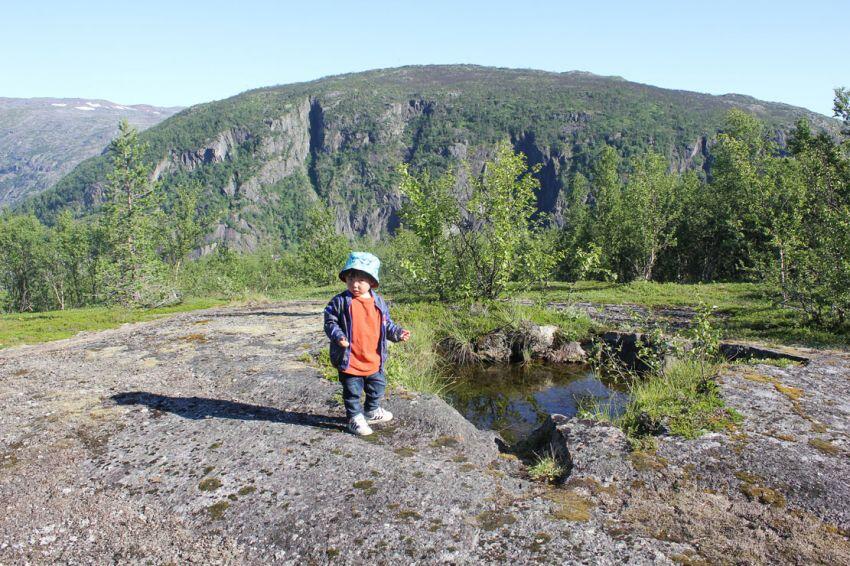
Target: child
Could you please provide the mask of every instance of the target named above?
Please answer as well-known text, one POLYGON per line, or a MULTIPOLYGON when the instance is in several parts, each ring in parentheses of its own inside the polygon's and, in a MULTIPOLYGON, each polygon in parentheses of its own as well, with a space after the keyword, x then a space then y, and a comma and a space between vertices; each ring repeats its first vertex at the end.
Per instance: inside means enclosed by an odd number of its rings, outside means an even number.
POLYGON ((352 252, 339 276, 347 285, 347 290, 333 297, 324 311, 324 329, 330 340, 330 361, 339 371, 349 431, 357 435, 372 435, 370 424, 386 422, 393 418, 392 413, 379 406, 386 387, 386 379, 383 372, 388 353, 387 339, 396 342, 409 340, 410 332, 397 325, 391 320, 386 302, 373 289, 378 288, 380 261, 376 256, 365 252, 352 252), (365 390, 366 396, 365 407, 361 407, 361 393, 365 390))

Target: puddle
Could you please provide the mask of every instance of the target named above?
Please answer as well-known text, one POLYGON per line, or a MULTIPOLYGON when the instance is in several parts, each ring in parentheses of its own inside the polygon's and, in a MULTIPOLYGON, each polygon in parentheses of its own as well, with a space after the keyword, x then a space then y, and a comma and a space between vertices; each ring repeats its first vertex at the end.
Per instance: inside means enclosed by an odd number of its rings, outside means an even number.
POLYGON ((619 390, 610 382, 600 379, 588 366, 574 365, 534 365, 524 368, 517 364, 488 366, 469 366, 458 369, 455 373, 459 378, 446 395, 447 401, 477 427, 496 431, 510 444, 527 437, 535 428, 541 425, 549 414, 556 413, 571 416, 576 414, 582 401, 592 397, 602 404, 609 404, 613 412, 619 415, 628 400, 624 390, 619 390))

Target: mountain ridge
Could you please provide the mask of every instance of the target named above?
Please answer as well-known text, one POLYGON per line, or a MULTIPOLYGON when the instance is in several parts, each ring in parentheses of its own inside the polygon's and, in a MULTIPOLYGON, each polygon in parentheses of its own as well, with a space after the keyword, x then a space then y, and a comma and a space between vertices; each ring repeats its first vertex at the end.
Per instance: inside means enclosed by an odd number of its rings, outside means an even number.
MULTIPOLYGON (((588 170, 602 144, 614 145, 624 157, 650 149, 666 154, 674 170, 706 170, 709 150, 729 108, 739 108, 759 116, 780 145, 796 120, 806 118, 818 129, 836 130, 837 122, 805 109, 739 95, 715 95, 667 89, 579 71, 560 73, 463 65, 432 65, 399 67, 332 76, 305 82, 256 88, 228 98, 187 108, 140 135, 150 146, 148 163, 166 186, 193 179, 205 187, 205 208, 220 211, 220 220, 209 230, 206 251, 221 242, 246 251, 265 243, 295 242, 306 205, 318 198, 335 208, 337 228, 346 234, 376 237, 396 227, 401 199, 396 188, 396 166, 402 162, 439 172, 465 159, 477 167, 492 155, 493 144, 506 139, 541 167, 539 209, 561 222, 571 175, 588 170)), ((23 207, 48 219, 59 209, 71 207, 83 215, 98 206, 108 163, 101 157, 87 160, 47 192, 28 201, 23 207)))
POLYGON ((45 97, 21 98, 0 97, 0 205, 13 205, 31 195, 47 189, 85 159, 101 153, 116 133, 119 121, 124 118, 140 130, 146 129, 177 112, 180 107, 159 107, 144 104, 124 105, 101 99, 45 97))

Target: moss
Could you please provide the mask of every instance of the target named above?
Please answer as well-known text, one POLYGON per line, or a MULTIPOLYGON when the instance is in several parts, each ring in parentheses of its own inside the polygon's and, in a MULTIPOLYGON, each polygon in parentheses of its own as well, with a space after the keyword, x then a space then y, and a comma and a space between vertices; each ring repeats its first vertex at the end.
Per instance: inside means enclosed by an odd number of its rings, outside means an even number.
POLYGON ((743 471, 734 472, 734 476, 741 481, 745 483, 749 483, 753 484, 764 483, 764 478, 758 475, 743 471))
POLYGON ((668 462, 665 459, 658 456, 653 452, 643 451, 635 451, 629 454, 629 457, 635 470, 643 472, 644 471, 656 471, 664 469, 668 466, 668 462))
POLYGON ((247 495, 256 491, 256 488, 253 486, 243 486, 237 493, 241 496, 243 496, 247 495))
POLYGON ((214 442, 216 443, 211 444, 208 449, 213 450, 215 450, 221 447, 223 443, 219 442, 214 442))
POLYGON ((813 421, 812 420, 811 427, 811 431, 820 434, 825 433, 829 430, 828 429, 825 425, 819 422, 813 421))
POLYGON ((192 343, 204 343, 208 342, 208 338, 205 334, 199 333, 194 333, 179 338, 179 340, 192 343))
POLYGON ((743 378, 749 381, 761 383, 775 383, 775 381, 772 377, 763 375, 756 372, 749 371, 742 374, 743 378))
POLYGON ((823 453, 829 455, 836 455, 840 453, 840 449, 836 446, 830 442, 825 440, 819 439, 809 439, 808 444, 823 453))
POLYGON ((785 497, 778 491, 771 488, 744 482, 740 487, 741 492, 751 501, 758 501, 764 504, 773 506, 779 508, 785 507, 786 503, 785 497))
POLYGON ((552 489, 547 493, 545 497, 557 505, 551 513, 554 518, 574 522, 587 522, 590 518, 590 512, 594 506, 593 502, 571 490, 563 489, 552 489))
POLYGON ((403 520, 409 521, 418 519, 422 518, 420 514, 412 510, 403 510, 398 512, 398 517, 403 520))
MULTIPOLYGON (((614 484, 607 486, 605 486, 594 478, 588 477, 583 478, 574 478, 569 480, 565 487, 570 489, 581 488, 585 489, 594 496, 601 494, 615 495, 617 492, 617 488, 614 484)), ((643 484, 639 480, 635 480, 633 484, 643 484)))
POLYGON ((225 511, 230 507, 230 503, 226 501, 220 501, 206 508, 206 509, 210 517, 214 520, 218 520, 222 518, 225 511))
POLYGON ((550 542, 552 537, 548 534, 544 532, 539 532, 534 535, 532 542, 528 547, 529 552, 537 553, 541 551, 543 546, 550 542))
POLYGON ((686 551, 684 552, 670 556, 671 561, 677 564, 680 564, 684 566, 706 566, 710 563, 702 558, 696 553, 692 551, 686 551))
POLYGON ((467 461, 466 457, 462 455, 454 455, 456 456, 452 457, 452 461, 458 463, 463 463, 467 461))
POLYGON ((366 436, 359 436, 356 438, 370 443, 379 444, 383 444, 385 440, 393 435, 396 429, 396 425, 391 424, 388 426, 386 425, 373 428, 373 434, 366 436))
MULTIPOLYGON (((3 453, 0 457, 0 469, 10 469, 16 466, 19 461, 17 456, 14 451, 10 451, 3 453)), ((17 443, 9 447, 14 450, 21 445, 17 443)))
POLYGON ((215 466, 208 466, 203 469, 203 474, 201 475, 206 475, 208 474, 215 469, 215 466))
POLYGON ((204 491, 213 491, 221 487, 222 483, 218 478, 204 478, 198 485, 199 490, 204 491))
POLYGON ((472 464, 468 463, 464 463, 466 464, 461 465, 459 469, 464 472, 470 472, 475 470, 476 466, 472 464))
POLYGON ((789 434, 779 433, 775 431, 768 431, 767 435, 784 441, 793 442, 798 439, 794 436, 789 434))
POLYGON ((353 487, 357 489, 366 490, 372 489, 375 483, 371 480, 360 480, 353 483, 353 487))
POLYGON ((800 399, 803 395, 803 390, 798 388, 783 385, 780 383, 774 383, 775 389, 784 395, 791 400, 796 401, 800 399))
POLYGON ((516 519, 514 516, 497 510, 485 511, 479 514, 476 518, 479 525, 483 530, 490 531, 515 523, 516 519))
POLYGON ((411 457, 416 454, 416 450, 410 447, 401 447, 394 450, 395 454, 401 457, 411 457))
POLYGON ((340 552, 338 549, 334 548, 329 548, 326 550, 326 554, 328 558, 335 558, 339 556, 340 552))
POLYGON ((452 447, 459 445, 459 441, 456 437, 446 436, 440 436, 431 442, 429 446, 437 448, 452 447))

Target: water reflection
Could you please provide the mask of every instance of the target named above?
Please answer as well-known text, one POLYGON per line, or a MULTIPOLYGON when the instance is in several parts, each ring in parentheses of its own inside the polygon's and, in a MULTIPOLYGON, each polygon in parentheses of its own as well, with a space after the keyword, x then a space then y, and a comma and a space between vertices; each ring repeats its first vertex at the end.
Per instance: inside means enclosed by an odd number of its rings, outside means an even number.
POLYGON ((514 365, 468 366, 460 369, 455 373, 460 378, 447 394, 448 401, 469 420, 479 428, 495 430, 508 442, 514 442, 526 436, 543 422, 549 414, 556 413, 572 416, 578 412, 580 404, 593 400, 607 405, 614 414, 619 414, 625 406, 628 396, 622 391, 616 390, 612 384, 599 379, 589 367, 570 365, 533 365, 529 367, 514 365))

